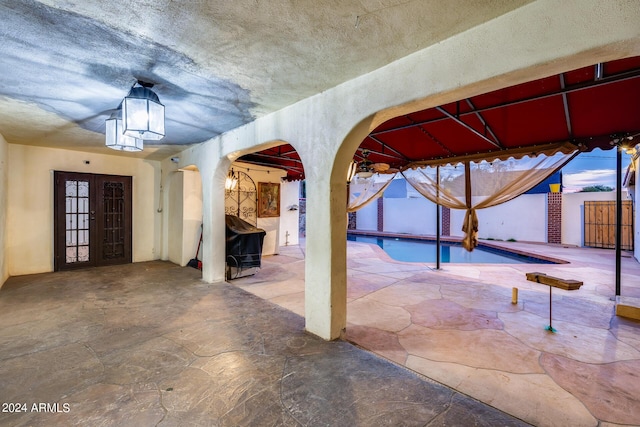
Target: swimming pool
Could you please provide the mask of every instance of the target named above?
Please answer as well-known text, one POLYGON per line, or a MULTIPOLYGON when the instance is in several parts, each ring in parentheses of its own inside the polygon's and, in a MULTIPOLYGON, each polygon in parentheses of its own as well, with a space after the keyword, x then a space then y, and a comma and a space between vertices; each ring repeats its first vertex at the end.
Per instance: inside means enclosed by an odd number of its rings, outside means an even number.
MULTIPOLYGON (((471 252, 466 251, 459 243, 447 242, 441 242, 441 263, 484 263, 515 264, 520 263, 553 264, 555 262, 531 256, 523 255, 496 248, 480 245, 471 252)), ((347 240, 378 245, 392 258, 399 261, 432 263, 436 263, 436 242, 431 240, 422 240, 416 239, 347 234, 347 240)))

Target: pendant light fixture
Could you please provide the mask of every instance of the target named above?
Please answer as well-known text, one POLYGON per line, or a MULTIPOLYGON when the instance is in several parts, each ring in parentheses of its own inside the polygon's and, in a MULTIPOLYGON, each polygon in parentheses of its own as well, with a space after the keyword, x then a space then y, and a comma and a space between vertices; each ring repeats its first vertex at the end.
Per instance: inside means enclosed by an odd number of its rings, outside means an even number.
POLYGON ((165 134, 165 109, 164 105, 160 103, 158 96, 151 90, 152 84, 138 80, 133 86, 126 97, 122 100, 122 109, 123 131, 125 135, 135 138, 145 140, 159 140, 163 138, 165 134))
POLYGON ((105 134, 106 138, 106 146, 115 150, 126 151, 130 151, 134 152, 143 150, 143 140, 125 135, 123 133, 122 110, 120 105, 115 112, 111 114, 110 118, 106 120, 106 130, 105 134))

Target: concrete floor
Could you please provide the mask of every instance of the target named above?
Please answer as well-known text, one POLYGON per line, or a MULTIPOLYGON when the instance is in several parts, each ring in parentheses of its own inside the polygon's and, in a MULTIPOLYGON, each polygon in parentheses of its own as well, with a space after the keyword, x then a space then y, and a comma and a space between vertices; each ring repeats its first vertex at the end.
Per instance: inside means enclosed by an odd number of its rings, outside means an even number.
MULTIPOLYGON (((346 339, 362 347, 534 425, 543 426, 619 426, 640 425, 640 323, 614 316, 615 272, 614 251, 524 243, 491 242, 509 248, 566 260, 568 264, 547 265, 537 264, 443 264, 441 270, 433 270, 434 264, 406 263, 391 260, 378 246, 348 242, 348 323, 346 339), (549 322, 549 287, 526 280, 526 272, 541 272, 561 278, 584 281, 584 285, 576 292, 553 288, 553 326, 558 332, 551 333, 545 329, 549 322), (519 289, 519 304, 511 304, 513 286, 519 289)), ((304 244, 281 248, 281 255, 264 258, 263 267, 257 275, 232 281, 235 285, 299 314, 304 315, 304 249, 304 244)), ((622 264, 622 295, 640 298, 640 264, 625 253, 622 264)))
MULTIPOLYGON (((438 426, 521 426, 524 422, 344 341, 326 342, 304 333, 304 318, 230 284, 203 284, 198 270, 160 261, 10 278, 0 291, 0 426, 438 426)), ((293 273, 303 270, 303 259, 289 257, 293 273)), ((274 261, 260 273, 274 277, 274 261)), ((281 262, 288 257, 270 257, 281 262)))

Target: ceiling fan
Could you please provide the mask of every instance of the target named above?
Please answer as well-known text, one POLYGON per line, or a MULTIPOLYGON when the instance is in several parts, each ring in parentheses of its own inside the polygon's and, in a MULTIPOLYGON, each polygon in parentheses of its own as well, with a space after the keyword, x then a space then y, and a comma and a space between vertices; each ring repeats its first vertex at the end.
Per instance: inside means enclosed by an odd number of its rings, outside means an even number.
POLYGON ((386 172, 390 170, 390 165, 386 163, 374 163, 368 159, 370 152, 368 149, 362 149, 362 161, 357 164, 356 175, 360 178, 366 178, 370 177, 375 173, 381 173, 386 172))

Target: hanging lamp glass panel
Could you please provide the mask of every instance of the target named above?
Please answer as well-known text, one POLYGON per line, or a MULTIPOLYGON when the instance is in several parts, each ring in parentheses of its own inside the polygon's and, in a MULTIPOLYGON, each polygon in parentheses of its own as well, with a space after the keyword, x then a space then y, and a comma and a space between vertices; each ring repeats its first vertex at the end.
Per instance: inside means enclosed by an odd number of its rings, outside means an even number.
POLYGON ((121 117, 121 110, 119 109, 114 113, 112 114, 110 118, 106 120, 106 130, 105 134, 106 140, 106 146, 115 150, 126 151, 143 151, 143 140, 125 135, 123 133, 123 123, 121 117))
POLYGON ((145 140, 159 140, 163 138, 165 134, 165 108, 155 93, 147 87, 133 87, 124 99, 122 103, 122 107, 124 134, 131 137, 145 140))

